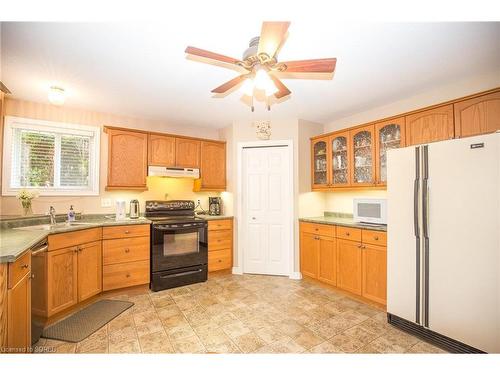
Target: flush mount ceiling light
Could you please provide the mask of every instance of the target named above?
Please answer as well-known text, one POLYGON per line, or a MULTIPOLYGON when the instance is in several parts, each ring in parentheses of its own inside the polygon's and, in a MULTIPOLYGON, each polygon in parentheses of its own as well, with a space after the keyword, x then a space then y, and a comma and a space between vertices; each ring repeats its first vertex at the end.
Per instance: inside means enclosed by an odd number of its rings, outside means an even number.
POLYGON ((287 96, 292 92, 279 80, 280 73, 294 73, 294 75, 281 76, 284 78, 312 78, 297 75, 305 73, 326 74, 320 77, 316 75, 314 79, 331 79, 336 66, 336 58, 332 58, 278 62, 277 55, 286 38, 290 22, 263 22, 260 36, 251 39, 248 47, 243 54, 242 60, 237 59, 194 47, 188 46, 185 51, 186 54, 212 60, 208 63, 227 63, 231 69, 235 65, 243 68, 249 72, 236 77, 211 91, 217 94, 224 94, 243 82, 242 89, 243 93, 252 98, 252 111, 254 110, 253 101, 255 90, 263 92, 266 98, 268 110, 270 109, 269 98, 273 95, 277 100, 287 96))
POLYGON ((62 87, 53 86, 49 88, 48 99, 51 104, 57 105, 59 106, 64 104, 66 99, 66 96, 65 91, 62 87))

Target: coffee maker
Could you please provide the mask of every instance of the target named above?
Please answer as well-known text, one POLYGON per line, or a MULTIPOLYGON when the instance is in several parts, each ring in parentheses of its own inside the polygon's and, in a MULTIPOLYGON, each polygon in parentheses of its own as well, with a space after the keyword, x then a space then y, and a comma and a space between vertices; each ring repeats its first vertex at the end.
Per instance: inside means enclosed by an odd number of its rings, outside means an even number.
POLYGON ((222 202, 220 197, 209 197, 209 215, 216 216, 217 216, 221 215, 222 211, 222 202))

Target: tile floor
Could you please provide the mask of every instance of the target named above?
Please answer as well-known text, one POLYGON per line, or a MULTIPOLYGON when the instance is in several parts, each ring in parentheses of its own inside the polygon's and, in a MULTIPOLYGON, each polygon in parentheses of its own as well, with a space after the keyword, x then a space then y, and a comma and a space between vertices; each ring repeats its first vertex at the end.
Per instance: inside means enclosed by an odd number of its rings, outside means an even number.
POLYGON ((135 305, 88 338, 76 344, 46 339, 41 339, 37 345, 37 351, 64 353, 445 353, 441 350, 386 324, 386 313, 307 280, 296 281, 281 277, 249 275, 239 276, 227 274, 211 276, 209 282, 158 292, 144 291, 105 297, 133 301, 135 305))

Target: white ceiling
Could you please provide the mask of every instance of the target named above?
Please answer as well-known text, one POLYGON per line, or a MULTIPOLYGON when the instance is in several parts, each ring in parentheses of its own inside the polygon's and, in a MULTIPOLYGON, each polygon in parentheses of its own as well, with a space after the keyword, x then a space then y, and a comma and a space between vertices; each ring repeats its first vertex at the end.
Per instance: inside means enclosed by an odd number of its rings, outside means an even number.
POLYGON ((337 56, 338 61, 335 75, 332 81, 306 80, 284 80, 293 93, 290 99, 274 106, 269 114, 260 103, 254 115, 240 100, 242 95, 239 90, 224 98, 213 98, 209 90, 238 75, 235 71, 188 60, 183 51, 189 45, 240 58, 250 38, 259 34, 262 19, 256 13, 222 22, 223 17, 199 17, 191 22, 189 17, 172 15, 163 22, 111 23, 2 23, 1 69, 2 80, 13 93, 14 97, 47 103, 47 88, 54 84, 64 87, 68 93, 67 106, 191 125, 222 127, 233 121, 257 118, 300 118, 323 123, 379 106, 474 75, 492 72, 500 68, 500 23, 422 23, 362 24, 331 22, 325 17, 298 17, 292 20, 288 39, 279 56, 280 61, 337 56))

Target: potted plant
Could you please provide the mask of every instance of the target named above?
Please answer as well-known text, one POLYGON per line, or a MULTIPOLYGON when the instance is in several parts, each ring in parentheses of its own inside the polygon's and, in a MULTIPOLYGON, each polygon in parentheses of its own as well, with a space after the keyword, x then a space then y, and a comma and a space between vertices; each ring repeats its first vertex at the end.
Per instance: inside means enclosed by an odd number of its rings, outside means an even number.
POLYGON ((23 189, 18 192, 17 197, 20 201, 23 209, 23 214, 24 216, 28 216, 32 214, 32 200, 37 197, 38 197, 39 193, 35 190, 31 190, 23 189))

